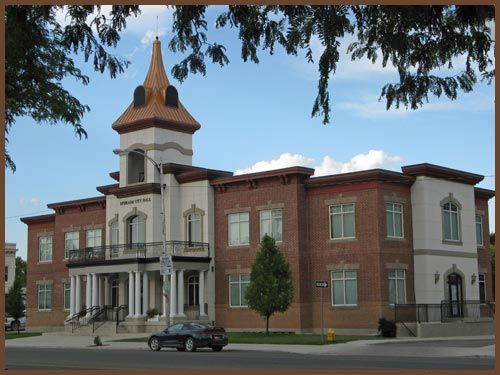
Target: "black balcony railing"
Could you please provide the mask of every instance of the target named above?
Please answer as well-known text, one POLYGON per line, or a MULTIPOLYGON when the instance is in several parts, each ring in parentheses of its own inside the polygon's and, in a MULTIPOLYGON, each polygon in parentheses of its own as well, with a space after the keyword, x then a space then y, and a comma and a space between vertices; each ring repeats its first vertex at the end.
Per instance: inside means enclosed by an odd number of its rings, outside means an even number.
POLYGON ((398 304, 394 305, 394 320, 405 322, 448 322, 460 320, 477 321, 484 319, 494 319, 495 308, 495 304, 488 301, 477 301, 464 300, 460 301, 445 301, 435 304, 398 304))
MULTIPOLYGON (((142 243, 126 244, 92 247, 70 251, 69 256, 68 263, 89 263, 102 262, 117 259, 126 259, 155 258, 164 255, 163 242, 153 242, 151 243, 142 243)), ((185 257, 210 257, 209 244, 207 243, 182 241, 166 241, 166 255, 185 257)))

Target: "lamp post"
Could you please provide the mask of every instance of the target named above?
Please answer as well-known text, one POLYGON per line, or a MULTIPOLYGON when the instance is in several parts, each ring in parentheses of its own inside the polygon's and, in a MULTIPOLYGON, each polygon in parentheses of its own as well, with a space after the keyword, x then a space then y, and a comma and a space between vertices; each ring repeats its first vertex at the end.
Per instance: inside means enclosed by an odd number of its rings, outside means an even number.
MULTIPOLYGON (((119 155, 133 153, 139 154, 143 156, 153 164, 159 173, 160 177, 160 181, 162 209, 162 228, 163 256, 167 256, 166 245, 166 226, 165 209, 164 190, 165 186, 163 182, 163 162, 158 163, 150 157, 146 155, 146 153, 140 152, 136 150, 131 150, 127 151, 119 149, 114 149, 113 152, 115 155, 119 155)), ((166 314, 166 302, 167 296, 164 290, 164 293, 163 314, 167 319, 166 314)), ((163 275, 164 286, 168 279, 166 275, 163 275)))

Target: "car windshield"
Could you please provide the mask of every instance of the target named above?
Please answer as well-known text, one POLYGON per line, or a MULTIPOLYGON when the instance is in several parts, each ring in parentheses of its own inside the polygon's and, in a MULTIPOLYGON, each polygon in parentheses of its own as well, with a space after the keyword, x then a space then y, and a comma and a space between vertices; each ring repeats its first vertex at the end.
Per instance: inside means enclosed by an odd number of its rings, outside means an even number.
POLYGON ((191 323, 189 324, 193 327, 191 328, 198 329, 208 329, 209 327, 205 325, 198 323, 191 323))

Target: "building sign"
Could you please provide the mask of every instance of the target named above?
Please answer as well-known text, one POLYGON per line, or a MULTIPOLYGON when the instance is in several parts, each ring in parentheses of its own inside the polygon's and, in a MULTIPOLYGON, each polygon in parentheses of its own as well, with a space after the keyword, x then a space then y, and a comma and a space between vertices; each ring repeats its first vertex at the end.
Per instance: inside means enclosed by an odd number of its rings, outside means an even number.
POLYGON ((163 275, 170 275, 172 272, 172 257, 170 256, 160 256, 160 274, 163 275))
POLYGON ((328 286, 328 281, 316 281, 315 283, 316 287, 321 288, 327 288, 328 286))
POLYGON ((142 203, 147 202, 151 202, 151 198, 149 197, 145 198, 140 198, 131 200, 121 201, 120 204, 121 206, 126 205, 142 203))

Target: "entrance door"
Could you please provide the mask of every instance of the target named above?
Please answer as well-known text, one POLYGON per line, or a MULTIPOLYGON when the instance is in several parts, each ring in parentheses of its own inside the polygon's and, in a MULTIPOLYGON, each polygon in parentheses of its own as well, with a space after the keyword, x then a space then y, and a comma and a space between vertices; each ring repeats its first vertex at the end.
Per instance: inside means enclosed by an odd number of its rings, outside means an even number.
POLYGON ((111 301, 112 307, 118 307, 119 285, 119 281, 117 280, 113 280, 111 284, 111 301))
POLYGON ((188 305, 193 306, 198 305, 199 303, 199 276, 190 276, 188 279, 188 305))
POLYGON ((462 279, 457 273, 453 273, 448 276, 449 295, 450 307, 450 317, 462 317, 462 279))

